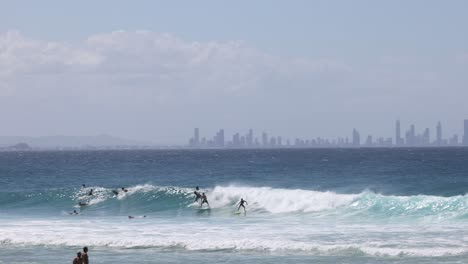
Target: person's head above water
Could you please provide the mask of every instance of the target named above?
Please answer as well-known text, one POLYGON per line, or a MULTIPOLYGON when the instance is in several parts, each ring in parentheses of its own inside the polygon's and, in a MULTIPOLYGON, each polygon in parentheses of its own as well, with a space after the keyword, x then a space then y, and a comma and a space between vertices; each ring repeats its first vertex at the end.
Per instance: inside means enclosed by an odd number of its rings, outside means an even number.
POLYGON ((77 252, 77 257, 80 258, 81 258, 81 252, 77 252))
POLYGON ((86 247, 87 246, 83 247, 83 252, 87 253, 88 252, 88 248, 86 247))
POLYGON ((82 187, 85 187, 85 184, 82 184, 82 187))
POLYGON ((199 190, 199 186, 196 186, 196 190, 199 190))

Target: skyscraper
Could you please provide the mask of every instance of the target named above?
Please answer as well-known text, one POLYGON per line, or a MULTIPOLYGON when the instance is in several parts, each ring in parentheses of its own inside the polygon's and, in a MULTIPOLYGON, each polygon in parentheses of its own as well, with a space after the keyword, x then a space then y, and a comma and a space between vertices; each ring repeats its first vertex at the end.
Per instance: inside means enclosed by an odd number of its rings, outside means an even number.
POLYGON ((220 129, 215 136, 213 142, 214 140, 215 147, 224 147, 224 141, 225 143, 224 136, 224 129, 220 129))
POLYGON ((430 145, 430 132, 429 128, 426 128, 424 131, 423 135, 422 140, 423 145, 430 145))
POLYGON ((440 121, 439 121, 436 127, 436 143, 438 146, 442 145, 442 127, 440 121))
POLYGON ((263 132, 262 135, 262 143, 263 147, 267 147, 268 145, 268 136, 266 132, 263 132))
POLYGON ((468 146, 468 119, 465 119, 464 122, 464 129, 463 144, 464 146, 468 146))
POLYGON ((401 135, 400 121, 398 120, 396 121, 395 136, 395 145, 401 145, 402 142, 401 135))
POLYGON ((416 139, 415 126, 413 123, 410 127, 410 139, 409 141, 410 145, 415 145, 416 143, 416 139))
POLYGON ((247 136, 247 145, 250 147, 252 147, 253 143, 253 130, 251 129, 250 128, 247 136))
POLYGON ((360 146, 360 136, 359 132, 355 129, 353 129, 353 143, 352 141, 353 146, 358 147, 360 146))
POLYGON ((193 142, 194 146, 199 146, 200 141, 199 134, 199 128, 194 128, 194 135, 193 142))

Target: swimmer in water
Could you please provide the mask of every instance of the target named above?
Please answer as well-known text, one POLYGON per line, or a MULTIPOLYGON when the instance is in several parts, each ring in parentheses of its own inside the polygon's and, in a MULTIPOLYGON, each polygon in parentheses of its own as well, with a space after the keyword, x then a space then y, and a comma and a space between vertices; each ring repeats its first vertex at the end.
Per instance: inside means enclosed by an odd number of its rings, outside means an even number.
POLYGON ((82 264, 82 261, 81 252, 77 252, 77 256, 74 258, 73 263, 74 264, 82 264))
POLYGON ((89 191, 88 196, 92 196, 93 194, 93 189, 89 189, 91 190, 89 191))
POLYGON ((86 246, 84 247, 83 248, 83 252, 81 258, 82 256, 82 264, 89 264, 88 249, 86 246))
POLYGON ((90 205, 88 203, 84 202, 79 202, 78 205, 81 206, 85 206, 90 205))
POLYGON ((75 210, 72 211, 74 212, 70 212, 69 215, 78 215, 79 213, 75 210))
POLYGON ((128 190, 123 187, 121 187, 121 190, 124 192, 128 192, 128 190))

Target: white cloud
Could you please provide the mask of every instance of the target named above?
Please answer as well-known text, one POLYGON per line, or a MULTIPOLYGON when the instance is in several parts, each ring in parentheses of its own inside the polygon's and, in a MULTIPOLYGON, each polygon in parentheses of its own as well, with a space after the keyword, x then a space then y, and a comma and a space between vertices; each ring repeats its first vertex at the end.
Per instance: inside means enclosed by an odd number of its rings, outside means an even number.
MULTIPOLYGON (((0 135, 16 135, 85 134, 108 133, 121 136, 162 141, 180 141, 194 125, 208 128, 234 126, 251 126, 255 124, 262 128, 290 129, 308 127, 309 131, 318 128, 306 123, 315 120, 341 120, 348 127, 349 114, 353 110, 374 120, 382 119, 383 112, 376 114, 367 109, 383 108, 392 119, 396 116, 387 109, 394 109, 396 101, 402 111, 411 111, 413 106, 411 100, 412 96, 425 95, 428 103, 438 101, 437 93, 422 93, 423 89, 430 90, 443 81, 444 75, 435 75, 437 79, 427 80, 417 61, 402 70, 401 65, 406 58, 386 59, 384 64, 378 57, 374 64, 357 67, 333 58, 325 58, 314 60, 303 58, 284 58, 255 49, 241 41, 211 42, 186 41, 172 34, 143 31, 122 31, 93 35, 82 41, 74 42, 56 42, 29 38, 15 31, 0 34, 0 119, 6 124, 0 135), (165 130, 159 130, 160 124, 165 130)), ((330 130, 341 130, 335 126, 331 126, 330 130)), ((456 97, 453 102, 461 104, 456 97)))
POLYGON ((0 74, 5 75, 38 74, 92 74, 128 85, 127 81, 132 80, 138 82, 138 78, 147 83, 149 77, 154 82, 170 86, 174 89, 187 89, 177 85, 185 83, 196 87, 197 92, 205 89, 209 90, 240 91, 246 89, 252 89, 263 79, 279 75, 291 78, 295 78, 301 75, 321 74, 333 71, 347 69, 342 64, 332 61, 321 61, 313 62, 302 60, 287 60, 271 56, 251 48, 239 41, 225 42, 192 42, 184 41, 170 34, 163 34, 145 31, 128 32, 122 31, 90 36, 84 43, 76 43, 50 42, 29 39, 14 31, 0 35, 0 74), (170 85, 172 81, 176 85, 170 85))

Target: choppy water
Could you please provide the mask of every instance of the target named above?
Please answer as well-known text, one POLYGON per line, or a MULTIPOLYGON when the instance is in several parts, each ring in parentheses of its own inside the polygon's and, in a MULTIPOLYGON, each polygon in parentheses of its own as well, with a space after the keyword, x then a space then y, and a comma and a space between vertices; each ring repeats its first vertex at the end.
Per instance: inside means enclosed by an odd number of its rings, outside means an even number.
POLYGON ((118 260, 127 263, 178 263, 202 258, 205 262, 294 263, 465 263, 468 259, 468 162, 468 149, 454 148, 447 149, 252 150, 152 151, 10 152, 0 153, 0 248, 0 263, 63 263, 71 260, 75 252, 85 245, 91 248, 90 256, 98 263, 113 263, 118 260), (206 193, 212 210, 200 210, 192 192, 197 184, 206 193), (241 197, 248 201, 247 214, 235 214, 236 204, 241 197), (111 191, 126 187, 128 192, 116 195, 111 191), (69 215, 72 210, 77 210, 80 215, 69 215), (78 202, 86 202, 87 206, 79 207, 78 202), (87 194, 93 188, 93 196, 87 194), (129 220, 128 215, 137 217, 129 220))

